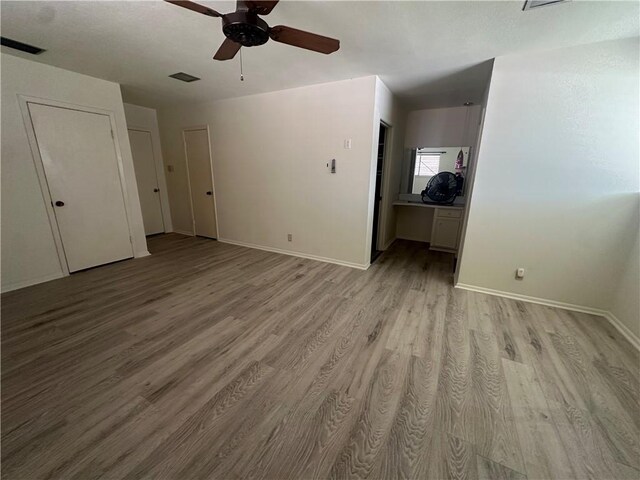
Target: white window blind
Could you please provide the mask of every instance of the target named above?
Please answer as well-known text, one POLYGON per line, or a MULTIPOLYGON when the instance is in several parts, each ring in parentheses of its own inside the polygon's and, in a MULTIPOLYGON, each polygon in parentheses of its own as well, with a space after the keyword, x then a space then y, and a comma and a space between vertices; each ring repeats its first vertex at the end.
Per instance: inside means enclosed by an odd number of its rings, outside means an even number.
POLYGON ((416 158, 414 176, 433 176, 437 174, 439 170, 440 154, 434 153, 417 153, 416 158))

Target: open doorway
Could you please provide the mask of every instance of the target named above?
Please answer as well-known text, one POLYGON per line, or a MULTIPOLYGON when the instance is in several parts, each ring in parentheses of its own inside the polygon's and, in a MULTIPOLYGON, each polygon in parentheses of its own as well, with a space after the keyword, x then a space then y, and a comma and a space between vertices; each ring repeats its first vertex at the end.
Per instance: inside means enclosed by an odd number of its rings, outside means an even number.
POLYGON ((378 247, 379 235, 379 220, 381 208, 382 196, 383 175, 386 149, 386 143, 388 136, 388 127, 382 122, 380 126, 378 148, 377 153, 376 176, 374 203, 374 209, 373 224, 371 246, 371 262, 372 264, 381 253, 378 247))

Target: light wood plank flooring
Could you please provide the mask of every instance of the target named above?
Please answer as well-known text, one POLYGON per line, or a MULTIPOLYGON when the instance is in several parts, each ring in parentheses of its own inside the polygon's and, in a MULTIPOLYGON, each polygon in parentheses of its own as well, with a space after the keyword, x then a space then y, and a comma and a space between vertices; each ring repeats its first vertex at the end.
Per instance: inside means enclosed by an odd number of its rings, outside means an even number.
POLYGON ((2 296, 2 476, 7 479, 168 478, 172 479, 451 478, 486 479, 640 478, 639 357, 630 344, 602 318, 453 289, 451 256, 429 252, 418 243, 398 242, 366 271, 171 234, 149 239, 152 256, 106 266, 2 296))

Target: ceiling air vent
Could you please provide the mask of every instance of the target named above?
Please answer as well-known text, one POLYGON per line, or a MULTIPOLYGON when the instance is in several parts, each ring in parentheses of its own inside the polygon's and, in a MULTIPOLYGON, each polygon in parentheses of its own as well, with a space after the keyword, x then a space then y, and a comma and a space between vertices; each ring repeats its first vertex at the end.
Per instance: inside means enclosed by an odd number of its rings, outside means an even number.
POLYGON ((186 82, 191 82, 196 81, 201 79, 183 72, 179 72, 168 76, 169 77, 186 82))
POLYGON ((1 45, 17 50, 34 55, 39 55, 47 50, 27 44, 14 40, 5 37, 1 37, 1 45))
POLYGON ((545 6, 547 6, 567 2, 571 0, 526 0, 523 7, 523 11, 534 9, 545 6))

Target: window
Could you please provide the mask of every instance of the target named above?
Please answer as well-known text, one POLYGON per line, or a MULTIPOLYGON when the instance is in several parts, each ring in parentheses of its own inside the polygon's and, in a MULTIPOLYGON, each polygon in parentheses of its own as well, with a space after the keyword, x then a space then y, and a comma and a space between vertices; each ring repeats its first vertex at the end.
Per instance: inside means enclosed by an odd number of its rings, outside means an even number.
POLYGON ((416 155, 415 167, 414 176, 432 176, 436 175, 439 171, 440 157, 440 153, 423 153, 417 152, 416 155))

